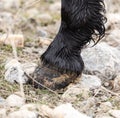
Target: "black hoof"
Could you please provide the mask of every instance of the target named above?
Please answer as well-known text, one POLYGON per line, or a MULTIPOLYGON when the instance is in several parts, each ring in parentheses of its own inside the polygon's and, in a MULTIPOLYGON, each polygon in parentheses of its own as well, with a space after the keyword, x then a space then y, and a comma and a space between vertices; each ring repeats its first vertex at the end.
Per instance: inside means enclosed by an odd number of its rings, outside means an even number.
POLYGON ((33 79, 32 78, 29 82, 31 85, 32 83, 34 87, 37 88, 41 89, 44 88, 48 88, 53 90, 57 90, 65 88, 67 86, 71 83, 73 83, 76 79, 77 78, 77 74, 73 73, 67 74, 69 73, 61 73, 55 70, 56 69, 51 69, 46 67, 42 67, 38 66, 35 70, 32 77, 33 79))

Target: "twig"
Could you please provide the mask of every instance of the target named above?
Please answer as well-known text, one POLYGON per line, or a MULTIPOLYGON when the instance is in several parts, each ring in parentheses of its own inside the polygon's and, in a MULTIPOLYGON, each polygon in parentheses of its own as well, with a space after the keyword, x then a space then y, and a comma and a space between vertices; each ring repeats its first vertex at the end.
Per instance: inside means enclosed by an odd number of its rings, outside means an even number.
POLYGON ((102 89, 107 92, 112 94, 112 95, 120 97, 120 95, 107 89, 105 87, 101 86, 101 90, 102 89))

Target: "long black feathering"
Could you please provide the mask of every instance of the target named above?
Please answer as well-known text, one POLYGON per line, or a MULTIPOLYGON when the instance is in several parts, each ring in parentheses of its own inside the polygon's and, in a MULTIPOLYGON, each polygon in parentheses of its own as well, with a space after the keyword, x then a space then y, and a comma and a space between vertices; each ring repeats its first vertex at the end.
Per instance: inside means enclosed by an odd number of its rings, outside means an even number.
POLYGON ((50 67, 54 67, 58 69, 59 71, 68 72, 74 72, 78 74, 78 75, 81 74, 82 71, 84 67, 84 64, 82 59, 80 55, 81 50, 83 47, 84 46, 92 40, 96 43, 95 44, 104 37, 105 33, 105 29, 104 24, 106 21, 104 14, 105 11, 104 4, 103 0, 62 0, 61 19, 61 24, 60 29, 54 40, 50 45, 46 51, 41 57, 41 59, 44 65, 46 65, 50 67), (95 38, 93 37, 97 37, 97 39, 95 38))

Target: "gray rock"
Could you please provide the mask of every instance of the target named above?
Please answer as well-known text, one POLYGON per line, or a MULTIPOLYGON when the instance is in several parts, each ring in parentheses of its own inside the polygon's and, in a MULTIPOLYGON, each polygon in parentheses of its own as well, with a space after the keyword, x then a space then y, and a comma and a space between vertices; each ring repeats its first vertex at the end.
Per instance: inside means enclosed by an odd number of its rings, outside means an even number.
POLYGON ((5 76, 5 80, 6 80, 11 83, 17 82, 20 83, 26 83, 27 81, 27 79, 24 75, 24 71, 23 71, 21 63, 17 62, 19 61, 15 59, 11 59, 13 60, 8 61, 5 66, 5 71, 6 69, 5 76))
POLYGON ((48 35, 48 33, 44 30, 38 27, 37 28, 37 36, 43 37, 47 37, 48 35))
POLYGON ((120 51, 115 48, 114 48, 110 46, 105 43, 100 43, 96 45, 96 46, 89 48, 83 50, 82 55, 85 65, 85 72, 94 74, 100 77, 101 78, 103 78, 112 79, 113 75, 117 75, 117 74, 120 70, 120 51))
POLYGON ((80 80, 80 83, 83 87, 91 89, 99 88, 101 85, 101 81, 97 76, 89 75, 85 75, 83 74, 81 79, 83 80, 80 80))

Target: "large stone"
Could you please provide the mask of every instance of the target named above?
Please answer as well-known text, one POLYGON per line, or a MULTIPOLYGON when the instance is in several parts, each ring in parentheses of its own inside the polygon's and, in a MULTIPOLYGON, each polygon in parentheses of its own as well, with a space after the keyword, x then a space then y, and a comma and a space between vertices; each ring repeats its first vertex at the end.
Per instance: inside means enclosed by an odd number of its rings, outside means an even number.
POLYGON ((120 110, 110 110, 109 113, 111 115, 115 118, 120 118, 120 110))
POLYGON ((24 72, 22 68, 22 66, 20 62, 17 61, 19 60, 13 59, 9 61, 8 61, 5 66, 5 71, 6 69, 5 76, 5 80, 6 80, 11 83, 17 82, 20 83, 26 83, 27 82, 27 78, 24 76, 24 72))
POLYGON ((120 12, 120 6, 119 8, 120 4, 120 1, 118 0, 113 0, 115 1, 111 0, 105 0, 107 12, 111 12, 115 13, 116 12, 120 12))
POLYGON ((9 96, 8 97, 6 100, 7 105, 11 107, 20 107, 25 104, 25 98, 19 95, 13 94, 9 96))
POLYGON ((118 75, 117 74, 120 70, 120 51, 115 48, 114 48, 110 46, 105 43, 100 43, 96 45, 96 46, 89 48, 83 50, 82 55, 85 65, 85 73, 91 73, 96 75, 100 77, 101 78, 103 78, 112 79, 114 75, 118 75))
POLYGON ((11 45, 11 46, 15 45, 17 47, 24 47, 24 42, 25 40, 23 35, 21 34, 8 34, 10 35, 6 34, 4 34, 0 36, 0 44, 3 43, 1 44, 11 45))
POLYGON ((7 109, 3 108, 1 109, 0 110, 0 118, 6 118, 6 115, 7 109))
POLYGON ((53 114, 54 114, 52 118, 91 118, 86 115, 82 113, 81 113, 75 109, 73 108, 71 104, 63 104, 59 106, 54 109, 53 114))
POLYGON ((11 29, 13 25, 12 25, 14 21, 12 13, 8 12, 0 12, 0 24, 3 24, 1 25, 0 26, 0 30, 4 31, 5 33, 6 31, 6 30, 9 26, 11 29), (8 19, 9 19, 9 20, 8 21, 8 19))
POLYGON ((56 2, 50 6, 50 10, 53 12, 57 12, 56 11, 60 12, 61 7, 61 3, 60 2, 56 2))
POLYGON ((80 80, 80 85, 86 88, 92 89, 99 88, 101 85, 101 80, 96 76, 91 75, 87 75, 83 74, 81 79, 83 80, 80 80))
POLYGON ((6 105, 6 102, 4 98, 0 97, 0 107, 2 107, 6 105))
POLYGON ((46 13, 42 14, 41 14, 37 16, 38 21, 39 19, 38 23, 40 21, 42 23, 46 23, 44 24, 48 23, 47 24, 51 22, 52 20, 52 18, 50 14, 46 13))
MULTIPOLYGON (((107 43, 112 46, 117 47, 119 48, 120 46, 120 29, 116 28, 118 29, 114 29, 106 38, 107 43)), ((120 22, 120 21, 119 20, 119 22, 120 22)))
POLYGON ((20 6, 20 0, 3 0, 2 3, 3 7, 2 5, 2 8, 7 9, 16 8, 17 10, 20 6))
POLYGON ((21 110, 13 112, 8 115, 8 118, 38 118, 38 114, 34 112, 26 110, 21 110))
POLYGON ((66 100, 64 101, 72 102, 76 101, 76 100, 81 98, 79 97, 86 99, 90 98, 89 97, 89 89, 87 88, 82 87, 80 84, 76 84, 78 85, 73 85, 73 86, 68 88, 68 90, 66 90, 62 96, 62 99, 66 100))
MULTIPOLYGON (((112 30, 119 27, 120 17, 119 13, 108 13, 106 17, 108 18, 106 19, 108 19, 106 24, 104 25, 106 25, 106 29, 109 30, 111 29, 112 30)), ((111 31, 110 33, 112 33, 111 31)))

